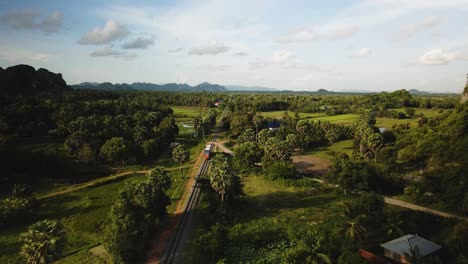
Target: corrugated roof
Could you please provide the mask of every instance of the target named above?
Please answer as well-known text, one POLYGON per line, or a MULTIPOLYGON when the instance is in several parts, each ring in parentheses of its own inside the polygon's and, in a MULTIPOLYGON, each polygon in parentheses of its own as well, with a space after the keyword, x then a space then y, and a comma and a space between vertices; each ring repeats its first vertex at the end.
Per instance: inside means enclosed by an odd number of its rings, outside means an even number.
POLYGON ((404 236, 388 242, 380 245, 384 248, 400 255, 404 255, 406 254, 411 255, 411 249, 418 248, 421 256, 426 256, 442 248, 438 245, 417 235, 413 235, 409 234, 404 236))

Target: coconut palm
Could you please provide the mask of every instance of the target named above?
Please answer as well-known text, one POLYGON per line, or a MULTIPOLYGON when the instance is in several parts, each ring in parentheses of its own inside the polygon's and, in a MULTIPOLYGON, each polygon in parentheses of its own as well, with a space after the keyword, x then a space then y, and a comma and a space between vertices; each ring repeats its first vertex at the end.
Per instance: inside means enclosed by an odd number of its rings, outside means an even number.
POLYGON ((367 235, 367 231, 365 227, 361 224, 363 219, 365 218, 365 215, 361 213, 358 203, 344 203, 343 212, 344 212, 345 222, 343 228, 346 238, 353 240, 359 240, 364 239, 367 235))
POLYGON ((308 230, 302 234, 301 238, 299 241, 299 246, 304 253, 306 253, 305 263, 315 264, 324 263, 331 263, 330 258, 326 254, 322 252, 323 246, 322 241, 323 243, 324 238, 320 232, 315 229, 311 229, 313 230, 308 230))
POLYGON ((258 129, 259 125, 263 124, 264 118, 262 115, 258 114, 256 114, 253 118, 253 123, 255 124, 256 128, 256 142, 258 142, 258 131, 259 133, 258 129))
POLYGON ((42 221, 37 222, 29 227, 28 231, 20 235, 20 241, 24 243, 21 249, 21 254, 26 257, 27 263, 35 264, 50 263, 59 258, 62 254, 64 242, 64 234, 62 226, 56 221, 47 219, 42 221))

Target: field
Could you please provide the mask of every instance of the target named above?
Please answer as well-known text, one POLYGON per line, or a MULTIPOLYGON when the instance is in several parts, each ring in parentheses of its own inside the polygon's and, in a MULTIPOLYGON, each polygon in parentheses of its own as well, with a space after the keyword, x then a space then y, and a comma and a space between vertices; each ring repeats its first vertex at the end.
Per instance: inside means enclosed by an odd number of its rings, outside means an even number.
MULTIPOLYGON (((347 125, 351 125, 355 121, 358 116, 357 114, 345 114, 330 116, 326 115, 326 113, 306 113, 300 112, 299 114, 300 120, 317 121, 325 121, 336 124, 347 125)), ((390 128, 394 125, 410 123, 410 126, 417 126, 417 119, 400 119, 380 118, 376 118, 376 127, 381 127, 390 128)), ((270 111, 260 113, 265 117, 275 118, 279 119, 287 112, 291 117, 294 116, 294 112, 287 111, 270 111)), ((420 108, 415 108, 415 114, 423 114, 427 117, 433 117, 439 114, 439 110, 428 109, 420 108)), ((406 111, 402 108, 398 109, 392 109, 398 111, 402 112, 406 111)))
MULTIPOLYGON (((44 219, 59 219, 65 228, 67 244, 65 250, 65 255, 70 255, 77 252, 88 249, 100 243, 102 236, 102 230, 103 222, 113 202, 114 198, 124 186, 136 183, 143 180, 144 176, 140 174, 132 174, 101 186, 93 187, 49 198, 42 201, 41 207, 35 220, 44 219)), ((0 263, 23 263, 23 260, 19 254, 21 244, 18 241, 18 235, 27 229, 27 225, 25 225, 0 231, 0 263)))
POLYGON ((182 106, 171 106, 171 107, 174 111, 174 116, 179 127, 179 135, 183 135, 187 136, 192 134, 194 130, 192 120, 192 118, 198 116, 202 115, 202 116, 206 113, 207 109, 200 111, 200 108, 196 107, 182 106))
POLYGON ((292 186, 283 182, 273 182, 261 176, 252 175, 243 178, 244 189, 246 196, 242 210, 242 214, 239 215, 237 223, 228 230, 230 245, 228 251, 229 259, 234 263, 240 262, 239 256, 245 261, 259 258, 258 253, 263 250, 269 251, 268 246, 285 239, 289 229, 303 225, 313 225, 320 222, 325 219, 333 213, 335 209, 341 206, 342 202, 352 198, 352 196, 345 196, 334 192, 330 190, 320 190, 320 184, 307 179, 299 180, 304 187, 299 187, 297 182, 292 186))
MULTIPOLYGON (((131 173, 117 177, 112 175, 81 184, 71 185, 62 184, 58 185, 48 185, 47 188, 40 189, 40 197, 63 191, 72 191, 63 194, 41 199, 41 207, 36 218, 29 223, 4 230, 0 230, 0 263, 23 263, 23 259, 19 254, 21 245, 18 241, 19 234, 26 231, 28 225, 37 220, 46 219, 56 219, 61 221, 65 228, 67 244, 64 258, 57 263, 98 263, 102 261, 87 251, 101 242, 103 224, 116 196, 125 186, 134 184, 144 179, 144 173, 131 173)), ((169 212, 174 211, 178 201, 183 195, 187 178, 181 176, 178 164, 173 161, 169 152, 163 154, 154 164, 164 166, 171 172, 173 183, 169 192, 172 204, 168 208, 169 212)), ((190 156, 190 161, 183 166, 184 171, 188 172, 197 159, 203 147, 203 143, 189 148, 190 156)), ((142 169, 142 166, 137 166, 137 169, 142 169)), ((132 168, 127 166, 127 170, 132 168)))
POLYGON ((350 139, 352 140, 348 140, 340 141, 335 143, 331 146, 324 147, 309 151, 305 154, 310 156, 314 156, 330 160, 331 158, 330 152, 332 151, 339 152, 343 152, 349 155, 350 156, 352 155, 353 149, 354 140, 350 139))

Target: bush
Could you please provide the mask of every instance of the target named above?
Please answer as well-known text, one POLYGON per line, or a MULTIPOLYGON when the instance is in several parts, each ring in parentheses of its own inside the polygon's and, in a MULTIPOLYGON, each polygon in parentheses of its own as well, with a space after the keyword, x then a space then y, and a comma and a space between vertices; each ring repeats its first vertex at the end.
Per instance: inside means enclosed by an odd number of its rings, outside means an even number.
POLYGON ((280 179, 292 179, 297 177, 297 172, 295 166, 292 162, 288 161, 277 161, 270 164, 266 167, 264 169, 264 174, 269 178, 273 180, 280 179))
POLYGON ((11 198, 7 198, 0 201, 0 227, 14 225, 12 224, 22 223, 30 220, 33 214, 33 210, 35 205, 35 199, 25 198, 19 198, 13 197, 11 198))

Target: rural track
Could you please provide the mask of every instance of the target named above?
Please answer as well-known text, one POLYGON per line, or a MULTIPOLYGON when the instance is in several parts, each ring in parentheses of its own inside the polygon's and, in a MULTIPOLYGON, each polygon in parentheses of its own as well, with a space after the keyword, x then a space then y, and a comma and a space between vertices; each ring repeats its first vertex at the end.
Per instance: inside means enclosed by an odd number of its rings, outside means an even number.
MULTIPOLYGON (((197 205, 201 191, 198 185, 198 179, 204 175, 205 175, 209 167, 209 161, 205 159, 202 164, 193 184, 190 190, 189 198, 185 204, 184 210, 181 214, 175 230, 170 239, 168 246, 159 262, 163 264, 183 263, 183 251, 192 231, 192 225, 193 213, 197 205)), ((219 131, 222 125, 222 120, 226 113, 226 107, 221 116, 220 122, 216 128, 213 138, 208 144, 213 144, 217 140, 219 131)))
POLYGON ((133 171, 129 171, 123 172, 95 180, 85 183, 82 184, 78 186, 68 188, 61 191, 56 192, 43 195, 39 196, 38 199, 44 199, 49 198, 68 193, 73 192, 90 187, 96 185, 101 184, 110 180, 112 180, 132 174, 145 174, 149 172, 151 170, 137 170, 133 171))

